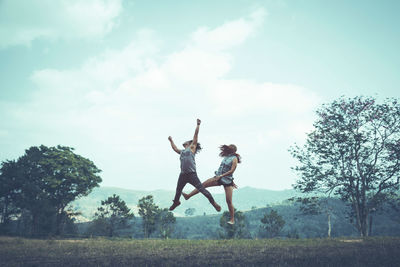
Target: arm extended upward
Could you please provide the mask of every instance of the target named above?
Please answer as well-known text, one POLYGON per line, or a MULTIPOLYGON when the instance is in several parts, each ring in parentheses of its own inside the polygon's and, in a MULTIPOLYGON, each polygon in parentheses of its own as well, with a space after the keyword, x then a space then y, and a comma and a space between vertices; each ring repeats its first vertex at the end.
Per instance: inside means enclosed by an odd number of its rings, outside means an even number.
POLYGON ((172 148, 176 153, 180 154, 181 153, 181 149, 180 151, 174 143, 171 136, 169 136, 168 139, 170 142, 172 148))
POLYGON ((201 123, 201 120, 199 119, 197 119, 197 124, 194 135, 192 142, 191 147, 192 152, 195 153, 197 147, 198 139, 199 128, 201 123))

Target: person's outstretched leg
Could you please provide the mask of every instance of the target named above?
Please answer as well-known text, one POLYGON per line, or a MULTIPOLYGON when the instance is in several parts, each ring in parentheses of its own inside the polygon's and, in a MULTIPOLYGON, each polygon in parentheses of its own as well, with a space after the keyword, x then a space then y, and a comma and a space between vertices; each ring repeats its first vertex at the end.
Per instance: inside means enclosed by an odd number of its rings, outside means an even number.
POLYGON ((199 191, 205 196, 218 212, 221 211, 221 207, 217 204, 209 191, 204 188, 204 187, 197 176, 196 172, 195 174, 194 172, 189 178, 188 176, 188 182, 191 184, 199 191))
POLYGON ((179 200, 181 194, 183 189, 187 182, 187 179, 185 175, 181 173, 178 180, 177 184, 176 193, 174 198, 173 203, 169 209, 171 211, 175 209, 175 208, 181 204, 179 200))
MULTIPOLYGON (((217 182, 215 178, 209 178, 209 179, 203 182, 202 184, 204 188, 215 186, 219 186, 218 181, 217 182)), ((187 194, 186 193, 182 193, 182 194, 186 200, 187 200, 193 196, 199 193, 200 192, 196 187, 191 193, 187 194)))
POLYGON ((232 202, 233 186, 225 186, 224 188, 225 190, 226 200, 228 207, 230 215, 230 220, 228 222, 229 224, 233 224, 235 223, 234 218, 234 207, 232 202))

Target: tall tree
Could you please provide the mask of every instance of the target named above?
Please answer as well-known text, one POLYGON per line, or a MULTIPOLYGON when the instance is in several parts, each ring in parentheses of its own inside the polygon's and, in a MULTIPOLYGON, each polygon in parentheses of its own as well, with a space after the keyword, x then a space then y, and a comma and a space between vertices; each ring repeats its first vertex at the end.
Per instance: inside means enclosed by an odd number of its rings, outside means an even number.
POLYGON ((38 229, 39 223, 44 222, 43 217, 47 218, 46 223, 48 223, 50 214, 54 214, 54 232, 59 235, 62 228, 63 220, 66 214, 65 210, 68 204, 77 198, 89 194, 93 188, 99 185, 102 179, 98 176, 99 170, 92 161, 74 153, 72 148, 63 146, 49 147, 42 145, 39 147, 32 147, 26 150, 24 155, 19 158, 15 163, 18 170, 16 177, 6 174, 2 179, 10 180, 15 179, 15 184, 19 185, 18 192, 19 196, 16 205, 22 209, 29 211, 32 218, 32 227, 31 231, 33 234, 38 233, 38 229))
POLYGON ((157 215, 158 217, 159 210, 158 206, 154 203, 152 195, 148 195, 140 199, 138 203, 139 210, 138 212, 139 214, 142 218, 142 222, 144 234, 144 235, 147 239, 156 229, 157 215))
POLYGON ((248 223, 245 216, 243 212, 235 210, 235 224, 233 225, 227 223, 230 219, 230 215, 228 211, 225 211, 222 215, 220 219, 220 226, 221 226, 223 230, 224 231, 220 233, 220 237, 229 239, 236 238, 249 238, 250 234, 248 230, 248 223))
POLYGON ((98 227, 100 224, 102 229, 106 231, 107 235, 111 237, 114 236, 116 231, 127 227, 127 223, 130 219, 134 218, 134 214, 130 210, 124 201, 117 195, 113 194, 113 196, 109 197, 105 200, 101 202, 101 206, 97 210, 95 214, 95 219, 93 225, 98 227))
POLYGON ((18 169, 17 165, 15 161, 6 161, 1 163, 0 174, 0 225, 2 231, 6 231, 8 224, 13 217, 17 217, 20 213, 21 210, 18 206, 18 201, 20 197, 21 180, 18 177, 18 169))
POLYGON ((285 224, 285 221, 279 213, 275 210, 271 209, 270 213, 267 212, 261 220, 262 225, 263 224, 262 228, 267 232, 268 237, 272 238, 278 236, 283 228, 285 224))
POLYGON ((356 226, 361 236, 368 236, 368 218, 371 212, 380 208, 383 203, 397 193, 399 189, 400 173, 400 105, 396 99, 387 99, 382 103, 377 103, 375 99, 370 97, 357 97, 347 100, 343 97, 323 106, 317 112, 318 117, 314 124, 314 130, 308 136, 305 145, 301 147, 296 145, 290 149, 293 156, 300 162, 294 169, 301 175, 294 187, 304 193, 321 192, 329 195, 334 194, 351 204, 354 214, 356 226))
POLYGON ((173 214, 174 213, 170 212, 167 208, 163 208, 165 209, 160 209, 158 212, 157 224, 162 238, 167 239, 170 237, 174 229, 174 224, 176 223, 176 219, 173 214))

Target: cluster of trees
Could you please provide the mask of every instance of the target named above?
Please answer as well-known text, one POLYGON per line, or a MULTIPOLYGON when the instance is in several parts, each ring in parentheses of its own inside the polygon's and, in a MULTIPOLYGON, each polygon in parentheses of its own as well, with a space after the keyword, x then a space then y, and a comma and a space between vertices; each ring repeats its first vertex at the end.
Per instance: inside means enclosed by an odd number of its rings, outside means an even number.
POLYGON ((90 227, 88 233, 98 235, 105 235, 111 237, 116 235, 117 231, 128 227, 128 221, 134 218, 134 214, 130 210, 124 201, 117 195, 113 194, 114 195, 107 198, 107 199, 101 202, 101 206, 98 208, 90 227))
MULTIPOLYGON (((120 197, 114 194, 114 195, 101 202, 101 206, 97 210, 95 214, 94 219, 91 223, 86 233, 90 235, 111 236, 118 236, 121 230, 128 230, 124 233, 132 236, 132 225, 136 222, 133 220, 135 216, 120 197)), ((165 208, 161 209, 154 203, 153 196, 149 195, 142 198, 138 201, 139 214, 141 217, 141 227, 145 238, 153 237, 170 238, 174 231, 176 220, 172 212, 165 208)), ((230 217, 229 211, 225 211, 220 218, 219 222, 220 230, 215 233, 215 237, 226 239, 241 238, 252 238, 249 229, 249 223, 243 212, 235 209, 235 224, 231 225, 227 223, 230 217)), ((271 209, 269 213, 266 212, 260 222, 263 224, 260 228, 261 236, 266 237, 273 238, 280 235, 285 222, 281 215, 275 210, 271 209)), ((190 208, 186 210, 193 211, 190 208)))
POLYGON ((248 230, 248 221, 247 221, 245 216, 242 212, 235 209, 235 224, 232 225, 227 223, 230 219, 230 215, 228 211, 225 211, 222 215, 220 219, 220 226, 223 230, 219 232, 219 237, 222 238, 230 239, 235 238, 249 238, 250 234, 248 230))
MULTIPOLYGON (((25 236, 38 236, 76 234, 77 230, 74 224, 74 219, 79 213, 73 211, 69 204, 77 198, 88 195, 102 180, 98 174, 102 172, 90 160, 74 153, 74 148, 64 146, 48 147, 43 145, 38 147, 32 147, 26 150, 24 155, 15 160, 8 160, 1 163, 0 174, 0 233, 7 234, 17 234, 25 236)), ((135 217, 123 200, 119 196, 113 195, 102 202, 96 213, 90 230, 94 233, 110 236, 114 236, 118 231, 127 227, 129 221, 135 217)), ((155 230, 159 230, 162 237, 166 238, 171 235, 175 219, 172 213, 165 209, 160 209, 154 204, 152 195, 139 199, 139 214, 142 218, 145 237, 149 237, 155 230)))
MULTIPOLYGON (((129 236, 133 234, 134 215, 127 206, 125 202, 118 196, 114 195, 101 202, 101 206, 97 210, 95 214, 94 219, 91 223, 86 233, 89 235, 110 236, 118 236, 122 230, 126 230, 124 234, 129 236)), ((139 214, 141 217, 141 224, 144 238, 155 237, 160 237, 166 239, 171 237, 174 231, 176 220, 173 214, 167 208, 161 209, 155 204, 151 194, 142 198, 138 201, 139 214)), ((225 211, 220 218, 219 224, 221 228, 214 237, 226 239, 239 238, 252 238, 248 227, 249 224, 243 212, 239 211, 235 209, 235 224, 231 225, 227 223, 230 217, 229 212, 225 211)), ((260 221, 263 225, 260 230, 265 234, 263 235, 271 238, 276 237, 280 234, 285 222, 282 217, 275 210, 271 210, 269 214, 268 211, 260 221)), ((191 213, 194 209, 186 209, 191 213)))
MULTIPOLYGON (((74 148, 61 146, 53 147, 42 146, 32 147, 26 150, 24 155, 15 160, 9 160, 1 163, 0 174, 0 231, 4 234, 18 234, 24 236, 42 236, 76 234, 77 230, 74 223, 74 218, 80 212, 74 212, 69 204, 76 199, 90 193, 94 187, 98 187, 101 180, 99 175, 100 171, 90 160, 74 153, 74 148)), ((130 228, 135 221, 135 216, 120 197, 114 194, 101 202, 87 232, 88 234, 112 236, 119 235, 122 231, 130 228)), ((170 238, 173 232, 176 219, 171 211, 159 208, 154 202, 153 196, 149 195, 140 199, 138 203, 139 212, 144 238, 155 237, 170 238)), ((219 232, 220 237, 229 238, 244 238, 250 236, 247 227, 247 223, 242 212, 236 211, 236 223, 233 227, 226 223, 229 215, 226 211, 221 217, 220 224, 223 230, 219 232)), ((195 209, 190 208, 184 213, 188 216, 194 215, 195 209)))
MULTIPOLYGON (((330 232, 331 237, 350 236, 354 237, 359 235, 357 228, 352 224, 350 219, 351 213, 351 206, 337 198, 319 198, 314 200, 316 203, 315 211, 310 210, 314 207, 295 201, 285 201, 281 203, 242 212, 245 217, 245 228, 242 232, 246 235, 231 234, 232 238, 323 238, 328 237, 330 232), (272 222, 264 224, 262 221, 266 214, 270 215, 274 218, 265 218, 263 222, 272 222), (332 226, 329 231, 329 221, 332 226), (282 220, 285 222, 282 227, 282 220)), ((172 238, 203 239, 228 238, 225 229, 220 226, 221 215, 210 215, 208 216, 184 217, 177 218, 176 226, 172 238)), ((372 235, 396 236, 400 236, 400 213, 392 209, 391 205, 387 204, 384 211, 378 211, 374 214, 372 235)), ((229 230, 230 225, 222 224, 229 230)))
MULTIPOLYGON (((385 209, 392 208, 399 211, 400 167, 400 104, 397 99, 386 99, 381 104, 371 97, 358 97, 347 99, 343 97, 321 106, 317 113, 317 119, 314 124, 314 130, 308 134, 304 145, 294 145, 289 151, 299 164, 293 168, 300 176, 293 187, 309 196, 290 200, 300 205, 300 210, 303 215, 324 215, 328 226, 327 236, 331 236, 333 211, 331 198, 336 197, 349 205, 348 217, 361 236, 368 236, 372 233, 373 218, 385 209)), ((88 194, 101 182, 100 171, 90 160, 74 153, 73 148, 63 146, 49 147, 43 146, 27 148, 24 155, 15 160, 8 160, 1 163, 0 170, 0 233, 12 232, 27 236, 48 235, 60 235, 74 231, 73 217, 78 214, 69 206, 72 201, 88 194)), ((134 215, 119 196, 114 195, 101 202, 89 231, 110 236, 115 235, 124 228, 129 228, 129 223, 134 221, 134 215)), ((159 236, 167 238, 172 235, 176 220, 172 213, 155 205, 152 196, 147 196, 139 200, 138 204, 144 237, 159 236)), ((248 223, 243 213, 236 211, 236 225, 227 225, 228 213, 221 214, 220 222, 221 230, 218 235, 223 238, 249 238, 248 223)), ((285 224, 283 218, 273 209, 261 219, 261 231, 269 237, 278 236, 285 224)), ((186 209, 185 216, 195 215, 195 209, 186 209)))
MULTIPOLYGON (((129 230, 125 234, 131 235, 133 231, 129 231, 135 222, 134 218, 135 218, 134 214, 127 206, 125 202, 118 196, 114 194, 114 195, 101 202, 101 206, 98 208, 93 220, 87 231, 87 235, 100 235, 112 237, 120 235, 122 230, 129 230)), ((149 195, 142 198, 138 201, 138 212, 141 217, 143 234, 145 238, 153 237, 170 238, 173 232, 176 219, 173 214, 167 209, 161 209, 154 203, 153 196, 149 195)))
POLYGON ((285 221, 282 217, 276 210, 272 209, 271 209, 269 213, 267 212, 261 220, 262 225, 261 228, 266 231, 265 232, 269 238, 273 238, 278 236, 281 232, 286 222, 285 221))
POLYGON ((102 181, 99 176, 100 170, 88 159, 74 153, 72 148, 63 146, 47 147, 43 145, 39 147, 32 147, 26 150, 24 155, 15 160, 8 160, 1 163, 0 174, 0 229, 2 233, 16 232, 22 235, 32 236, 45 235, 60 235, 72 229, 74 212, 67 206, 75 199, 88 194, 102 181), (18 222, 16 225, 10 222, 18 222), (18 229, 12 230, 12 226, 18 229))
MULTIPOLYGON (((241 238, 252 238, 249 228, 249 222, 246 217, 244 213, 235 209, 235 224, 231 225, 227 223, 230 218, 229 212, 227 211, 223 213, 220 219, 220 226, 223 230, 219 232, 219 237, 224 239, 241 238)), ((259 232, 259 236, 264 237, 273 238, 279 236, 285 224, 285 221, 281 215, 279 215, 277 211, 272 208, 268 214, 267 210, 263 217, 258 221, 261 222, 259 232)))
MULTIPOLYGON (((330 237, 332 230, 332 218, 335 204, 333 198, 339 199, 348 205, 346 209, 347 217, 357 230, 361 237, 372 234, 373 218, 386 209, 391 208, 398 212, 400 208, 399 204, 400 174, 400 104, 397 99, 387 99, 379 103, 373 97, 362 97, 346 98, 342 97, 332 102, 322 105, 317 112, 317 119, 314 124, 314 130, 308 134, 305 144, 301 146, 295 145, 289 150, 294 158, 298 160, 298 165, 292 168, 299 174, 299 178, 293 187, 308 196, 290 200, 295 203, 300 204, 300 214, 308 216, 324 215, 326 219, 327 231, 326 236, 330 237)), ((261 233, 266 232, 268 237, 277 236, 286 223, 276 211, 272 210, 261 219, 261 233)), ((224 230, 220 236, 231 238, 246 236, 244 220, 239 217, 243 215, 238 212, 238 224, 231 228, 225 224, 226 218, 222 217, 220 223, 224 230)))
POLYGON ((145 237, 150 237, 152 233, 158 229, 161 237, 165 238, 169 238, 174 230, 174 226, 176 219, 172 213, 167 208, 161 209, 156 205, 155 205, 153 200, 153 196, 149 195, 139 200, 139 204, 138 205, 139 209, 139 213, 143 219, 142 225, 145 237))

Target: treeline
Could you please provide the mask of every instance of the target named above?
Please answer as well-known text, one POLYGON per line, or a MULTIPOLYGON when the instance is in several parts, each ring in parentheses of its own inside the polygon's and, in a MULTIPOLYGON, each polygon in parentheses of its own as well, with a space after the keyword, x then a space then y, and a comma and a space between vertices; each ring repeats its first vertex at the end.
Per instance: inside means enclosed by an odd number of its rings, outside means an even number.
MULTIPOLYGON (((1 163, 0 174, 0 234, 6 234, 33 237, 53 236, 94 235, 114 236, 125 235, 133 236, 130 230, 135 223, 134 215, 123 200, 115 194, 102 201, 95 214, 93 220, 84 232, 79 231, 74 221, 79 212, 74 211, 70 203, 76 199, 90 193, 93 188, 98 186, 102 179, 97 175, 101 172, 90 160, 74 153, 73 148, 61 146, 49 147, 43 145, 39 147, 32 147, 26 150, 24 155, 15 160, 8 160, 1 163)), ((167 238, 172 236, 176 219, 173 214, 166 209, 159 208, 153 201, 153 196, 149 195, 140 199, 138 205, 143 237, 158 237, 167 238)), ((220 224, 225 230, 224 236, 228 238, 249 236, 246 231, 245 218, 241 212, 237 210, 236 217, 237 223, 232 227, 226 228, 227 213, 223 214, 220 224)), ((188 209, 186 215, 191 215, 195 211, 188 209)))
MULTIPOLYGON (((398 219, 400 207, 400 101, 394 98, 385 100, 380 103, 372 97, 356 97, 348 99, 343 97, 323 105, 316 112, 317 118, 313 125, 314 129, 308 135, 303 146, 295 145, 288 150, 297 161, 297 165, 293 168, 299 176, 293 188, 307 196, 289 200, 289 206, 297 207, 301 215, 295 215, 299 222, 306 221, 306 218, 319 217, 327 228, 325 236, 331 236, 339 228, 335 222, 338 217, 340 223, 348 222, 350 226, 356 229, 358 235, 365 237, 374 233, 374 227, 390 220, 381 216, 386 213, 393 214, 398 219), (343 207, 338 210, 339 205, 334 201, 341 201, 343 207)), ((76 214, 70 206, 71 201, 88 194, 101 182, 100 171, 90 160, 75 154, 72 148, 60 146, 54 147, 30 147, 19 159, 2 162, 0 172, 0 232, 29 236, 46 235, 63 235, 76 231, 74 221, 76 214)), ((263 236, 254 232, 254 225, 269 237, 280 236, 289 218, 285 218, 276 210, 268 210, 260 218, 248 221, 244 213, 237 211, 235 225, 229 228, 225 222, 226 213, 219 218, 220 232, 212 234, 226 238, 246 238, 263 236)), ((94 234, 115 235, 116 229, 125 227, 134 216, 119 197, 114 195, 103 201, 89 229, 94 234)), ((172 226, 175 220, 172 213, 157 207, 153 202, 152 197, 148 196, 139 200, 139 213, 142 223, 144 237, 151 237, 158 231, 162 237, 173 236, 172 226)), ((292 227, 286 236, 301 236, 305 228, 292 227)), ((339 233, 354 233, 346 230, 339 233)), ((195 212, 188 210, 187 216, 195 212)), ((297 224, 291 220, 290 226, 297 224)))
MULTIPOLYGON (((188 208, 185 212, 186 218, 177 218, 170 212, 157 206, 151 194, 138 200, 138 214, 134 214, 127 206, 124 200, 114 193, 102 201, 90 223, 75 223, 75 219, 80 213, 69 204, 79 197, 89 194, 93 188, 99 185, 101 178, 97 175, 100 171, 91 161, 74 153, 72 148, 59 146, 55 147, 40 146, 27 149, 24 155, 16 160, 2 162, 0 170, 0 234, 34 237, 60 236, 71 237, 84 237, 97 236, 141 238, 181 238, 198 239, 239 238, 291 238, 345 236, 358 235, 353 209, 349 204, 337 198, 322 197, 296 198, 289 199, 280 205, 262 208, 255 208, 250 211, 235 211, 235 225, 226 224, 230 214, 226 211, 220 215, 194 216, 196 209, 188 208)), ((368 235, 400 235, 400 214, 392 202, 388 202, 370 215, 368 235)))
POLYGON ((138 212, 141 217, 135 217, 133 213, 128 209, 124 201, 116 194, 101 203, 101 207, 98 208, 93 221, 86 223, 80 223, 77 234, 84 237, 103 236, 113 237, 114 236, 136 238, 159 238, 220 239, 270 237, 271 238, 279 236, 285 223, 282 217, 274 210, 265 213, 259 221, 260 225, 259 230, 261 235, 252 233, 250 226, 250 222, 243 211, 235 210, 235 224, 231 225, 227 223, 230 218, 229 212, 225 211, 221 215, 201 216, 190 217, 193 211, 190 207, 186 211, 188 217, 182 218, 175 218, 172 212, 167 209, 161 209, 154 203, 152 195, 145 196, 138 201, 138 212))
MULTIPOLYGON (((354 216, 354 211, 349 203, 337 198, 322 197, 294 198, 274 207, 258 208, 245 212, 236 210, 235 219, 236 223, 232 226, 226 223, 230 214, 225 211, 222 215, 194 216, 196 209, 188 208, 185 212, 186 218, 175 218, 173 213, 156 205, 151 194, 138 200, 138 214, 135 215, 118 195, 112 195, 102 201, 90 223, 75 223, 75 218, 81 214, 69 204, 74 200, 90 193, 93 188, 99 185, 101 178, 97 175, 100 171, 91 161, 74 153, 72 148, 59 146, 55 147, 40 146, 27 149, 25 154, 16 160, 2 162, 0 170, 0 234, 34 237, 60 236, 73 237, 107 236, 112 237, 117 236, 135 238, 187 238, 191 239, 242 238, 294 238, 344 236, 355 236, 359 234, 354 216)), ((400 213, 394 201, 381 205, 379 210, 370 213, 368 235, 400 235, 400 213)))
POLYGON ((138 219, 136 219, 134 213, 130 211, 125 202, 118 196, 114 194, 114 195, 103 201, 94 216, 94 220, 87 224, 75 233, 81 236, 105 236, 112 237, 117 236, 132 237, 139 232, 141 232, 145 238, 154 237, 169 238, 173 232, 176 219, 172 212, 168 211, 166 208, 162 209, 155 204, 151 195, 146 196, 140 199, 138 203, 139 210, 138 212, 141 217, 140 224, 140 230, 136 229, 138 224, 138 219))
MULTIPOLYGON (((226 223, 229 217, 228 211, 221 214, 213 215, 208 215, 177 217, 174 221, 170 222, 168 235, 162 235, 158 220, 155 220, 154 231, 149 235, 145 235, 145 225, 147 220, 143 217, 136 217, 130 220, 127 226, 118 230, 116 236, 135 238, 167 238, 190 239, 211 239, 244 238, 252 239, 259 238, 318 238, 348 236, 360 236, 351 217, 351 208, 345 203, 339 199, 333 198, 318 199, 329 208, 329 213, 319 210, 310 211, 316 207, 307 206, 292 199, 278 205, 261 208, 255 208, 249 211, 236 211, 236 224, 232 226, 226 223)), ((372 226, 369 235, 400 236, 400 213, 388 206, 385 211, 374 213, 372 226)), ((92 232, 94 222, 79 223, 79 235, 86 237, 98 235, 106 235, 106 232, 92 232)))

